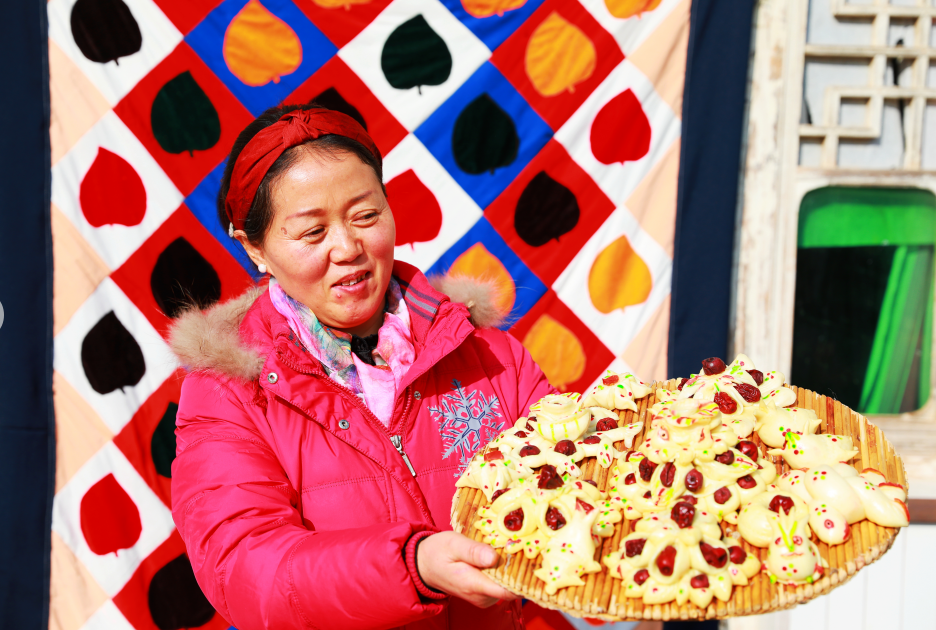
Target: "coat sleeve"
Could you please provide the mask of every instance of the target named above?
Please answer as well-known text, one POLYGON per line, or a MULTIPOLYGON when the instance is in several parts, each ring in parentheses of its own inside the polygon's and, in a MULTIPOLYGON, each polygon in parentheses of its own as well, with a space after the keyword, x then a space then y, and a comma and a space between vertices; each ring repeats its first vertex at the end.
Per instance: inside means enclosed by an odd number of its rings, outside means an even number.
POLYGON ((440 613, 442 604, 422 601, 403 557, 407 542, 422 527, 409 523, 375 524, 364 528, 322 532, 307 529, 297 508, 298 496, 259 427, 265 422, 264 406, 237 398, 242 388, 227 387, 211 375, 193 374, 185 379, 177 419, 177 456, 172 466, 172 515, 183 539, 198 582, 211 604, 239 630, 319 628, 389 628, 440 613))

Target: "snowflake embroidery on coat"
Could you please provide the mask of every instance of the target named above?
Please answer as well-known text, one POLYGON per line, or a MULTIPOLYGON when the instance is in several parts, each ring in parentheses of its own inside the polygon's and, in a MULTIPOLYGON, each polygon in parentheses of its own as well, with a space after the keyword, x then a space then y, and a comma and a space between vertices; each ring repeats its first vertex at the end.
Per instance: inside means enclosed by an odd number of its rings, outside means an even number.
POLYGON ((466 467, 472 456, 481 446, 498 435, 503 427, 502 415, 497 411, 500 403, 493 393, 489 399, 476 390, 467 392, 458 380, 452 380, 454 392, 442 396, 440 408, 430 407, 429 411, 440 424, 440 432, 445 450, 443 460, 453 454, 458 456, 462 470, 466 467))

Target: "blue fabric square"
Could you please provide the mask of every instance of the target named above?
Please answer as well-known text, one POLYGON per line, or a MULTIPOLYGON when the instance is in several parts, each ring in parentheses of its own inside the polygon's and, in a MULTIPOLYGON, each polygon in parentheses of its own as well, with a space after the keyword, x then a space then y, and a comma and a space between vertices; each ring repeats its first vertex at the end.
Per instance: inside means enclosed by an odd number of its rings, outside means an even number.
POLYGON ((547 292, 547 288, 540 280, 519 258, 485 218, 481 218, 465 235, 444 253, 426 273, 428 276, 445 273, 460 255, 473 246, 479 243, 501 262, 514 281, 515 287, 515 299, 514 306, 504 324, 499 327, 503 330, 507 330, 532 308, 547 292))
POLYGON ((522 7, 504 12, 502 15, 495 14, 480 18, 472 16, 465 10, 462 0, 441 0, 443 5, 484 43, 492 52, 499 46, 542 4, 545 0, 528 0, 522 7))
POLYGON ((262 277, 238 241, 228 236, 226 229, 222 227, 217 215, 217 198, 225 165, 223 162, 206 176, 189 196, 185 200, 185 204, 192 213, 210 233, 216 239, 221 243, 241 266, 257 281, 262 277))
POLYGON ((227 29, 232 20, 247 4, 249 0, 227 0, 215 9, 191 32, 184 39, 249 111, 256 117, 268 108, 276 106, 297 88, 311 75, 337 53, 337 47, 289 0, 263 0, 262 6, 276 17, 286 23, 297 35, 302 47, 302 59, 298 68, 291 73, 280 77, 278 81, 255 87, 247 85, 231 72, 224 58, 223 45, 227 29))
POLYGON ((552 130, 528 104, 525 100, 490 62, 486 63, 471 77, 414 132, 416 136, 481 208, 485 208, 500 194, 552 137, 552 130), (509 165, 495 168, 493 172, 474 174, 466 172, 457 164, 453 151, 453 133, 460 114, 473 102, 486 95, 510 117, 519 137, 519 146, 516 157, 509 165))

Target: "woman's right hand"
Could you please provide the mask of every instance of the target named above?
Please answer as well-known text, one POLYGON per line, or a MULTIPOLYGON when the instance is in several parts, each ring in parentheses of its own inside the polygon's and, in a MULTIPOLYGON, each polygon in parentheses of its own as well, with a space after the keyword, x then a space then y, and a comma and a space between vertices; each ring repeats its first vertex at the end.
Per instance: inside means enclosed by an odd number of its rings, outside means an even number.
POLYGON ((497 553, 488 545, 473 541, 465 536, 451 531, 432 534, 419 543, 416 561, 419 575, 427 586, 467 601, 478 607, 486 608, 501 600, 509 600, 518 599, 516 595, 497 585, 479 570, 497 565, 497 553))

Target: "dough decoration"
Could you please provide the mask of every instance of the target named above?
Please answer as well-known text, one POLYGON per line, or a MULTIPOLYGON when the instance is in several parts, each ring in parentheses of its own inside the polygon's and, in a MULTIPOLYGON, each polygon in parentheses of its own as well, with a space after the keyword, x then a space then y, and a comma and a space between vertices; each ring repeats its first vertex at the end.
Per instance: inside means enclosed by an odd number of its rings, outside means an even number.
POLYGON ((629 453, 618 461, 609 490, 612 501, 619 501, 625 518, 635 520, 648 513, 668 510, 687 493, 702 508, 716 515, 718 519, 736 522, 736 511, 744 501, 763 491, 767 484, 772 483, 777 473, 773 463, 762 457, 753 442, 739 440, 734 432, 722 426, 722 416, 716 404, 689 399, 659 403, 653 407, 651 425, 639 452, 629 453))
POLYGON ((775 487, 755 497, 742 508, 738 518, 738 530, 744 539, 754 546, 768 548, 768 557, 764 567, 773 583, 778 581, 792 585, 811 583, 820 578, 828 564, 822 559, 816 546, 810 539, 809 509, 805 501, 795 492, 784 491, 775 487))
POLYGON ((703 372, 682 380, 675 391, 657 389, 657 402, 649 410, 650 424, 641 443, 634 440, 645 427, 641 421, 619 426, 623 410, 637 411, 635 401, 650 394, 650 387, 631 374, 609 372, 586 394, 569 393, 546 396, 472 459, 456 486, 479 488, 490 503, 478 509, 474 526, 483 533, 483 541, 512 555, 521 551, 528 559, 543 558, 534 575, 544 582, 547 595, 567 586, 583 585, 583 576, 608 568, 613 577, 623 580, 626 597, 641 597, 646 604, 689 601, 703 609, 715 598, 727 602, 735 585, 743 585, 763 569, 772 581, 793 585, 811 583, 820 578, 827 567, 811 537, 833 546, 849 540, 852 525, 866 518, 883 527, 904 527, 909 523, 905 489, 871 468, 858 473, 849 463, 858 453, 851 436, 816 434, 822 422, 814 411, 795 407, 796 395, 778 371, 761 373, 743 353, 729 365, 716 358, 703 360, 703 372), (603 469, 613 466, 607 494, 581 478, 583 461, 593 457, 603 469), (620 548, 596 562, 594 556, 601 538, 613 536, 615 524, 633 520, 632 532, 621 541, 620 548), (755 431, 771 456, 781 456, 791 470, 778 477, 775 465, 750 438, 755 431), (737 543, 741 539, 768 551, 764 563, 737 543), (737 526, 732 536, 722 537, 721 520, 737 526))
POLYGON ((637 522, 632 533, 622 539, 619 550, 605 556, 604 561, 612 576, 623 580, 626 597, 641 598, 645 604, 661 604, 675 600, 679 606, 689 601, 704 609, 716 597, 722 601, 729 601, 734 585, 744 585, 761 570, 760 562, 756 556, 747 552, 732 538, 723 539, 716 515, 697 508, 690 502, 678 502, 669 513, 648 515, 637 522))
POLYGON ((800 435, 788 430, 785 434, 786 439, 783 448, 776 448, 766 451, 769 455, 782 456, 785 462, 793 469, 805 469, 832 463, 847 462, 854 458, 859 452, 854 446, 853 437, 831 434, 808 434, 800 435))
POLYGON ((614 373, 609 370, 602 378, 601 382, 586 393, 582 400, 582 405, 586 407, 600 407, 611 410, 624 410, 637 411, 636 401, 649 395, 652 391, 649 386, 630 373, 614 373))
POLYGON ((547 395, 529 408, 537 418, 536 430, 542 438, 554 443, 564 439, 575 440, 584 434, 588 427, 591 419, 591 412, 582 406, 579 393, 566 393, 562 394, 547 395))
POLYGON ((815 434, 822 422, 813 410, 798 408, 790 408, 778 407, 772 403, 763 403, 754 410, 756 421, 755 429, 762 441, 769 446, 775 448, 782 448, 786 441, 786 434, 789 430, 799 435, 808 434, 815 434))
MULTIPOLYGON (((727 423, 736 418, 746 417, 745 427, 753 421, 752 406, 761 401, 768 402, 780 407, 786 407, 796 403, 796 393, 784 385, 784 375, 777 371, 763 372, 756 369, 753 362, 745 354, 739 354, 732 363, 726 366, 722 359, 713 357, 703 361, 703 371, 682 380, 676 392, 669 392, 658 390, 658 400, 692 398, 707 402, 715 402, 725 416, 727 423)), ((749 432, 738 437, 747 437, 749 432)))

